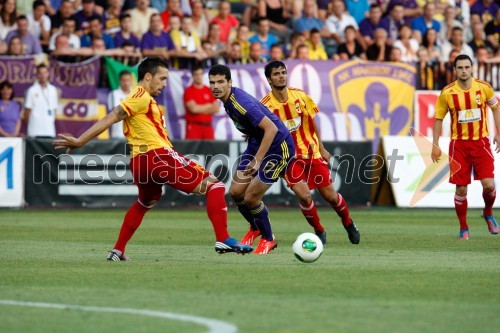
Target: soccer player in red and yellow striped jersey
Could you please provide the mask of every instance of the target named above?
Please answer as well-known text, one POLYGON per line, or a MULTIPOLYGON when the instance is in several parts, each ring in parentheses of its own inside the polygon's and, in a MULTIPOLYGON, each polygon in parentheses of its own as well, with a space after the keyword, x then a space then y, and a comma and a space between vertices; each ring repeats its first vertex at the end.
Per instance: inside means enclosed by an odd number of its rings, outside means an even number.
POLYGON ((126 214, 116 243, 112 251, 108 254, 107 260, 116 261, 127 261, 129 257, 125 256, 125 247, 141 223, 145 214, 161 197, 163 184, 167 184, 176 189, 189 193, 195 193, 205 195, 208 216, 212 223, 216 237, 215 250, 220 253, 230 252, 247 253, 253 250, 251 246, 240 244, 233 238, 229 237, 227 229, 227 207, 225 199, 225 185, 202 167, 193 161, 186 158, 174 150, 163 122, 163 113, 153 97, 157 97, 166 86, 166 81, 168 77, 168 64, 159 58, 151 57, 142 61, 138 69, 138 86, 116 107, 106 116, 100 120, 78 138, 60 133, 53 143, 56 148, 67 148, 67 154, 73 149, 82 146, 117 122, 123 120, 124 134, 131 148, 131 158, 130 167, 134 181, 138 188, 139 192, 138 200, 130 208, 126 214))
POLYGON ((498 102, 491 87, 487 82, 481 81, 472 77, 472 61, 468 55, 458 55, 454 62, 454 68, 457 80, 444 88, 441 93, 436 104, 436 113, 433 132, 433 139, 432 158, 434 162, 438 162, 442 153, 439 147, 439 140, 442 130, 442 121, 449 111, 451 119, 451 139, 449 148, 450 170, 450 183, 456 184, 456 192, 454 200, 456 213, 460 223, 460 230, 459 239, 468 241, 469 235, 468 225, 466 220, 467 210, 467 188, 471 181, 471 172, 474 171, 474 178, 481 181, 483 188, 483 197, 485 204, 483 215, 491 234, 498 234, 498 226, 493 216, 492 208, 496 197, 496 192, 494 184, 494 161, 488 137, 488 126, 487 105, 492 109, 496 131, 494 138, 496 146, 496 152, 500 152, 500 118, 498 102))
POLYGON ((326 234, 318 216, 316 207, 311 197, 310 189, 317 189, 321 195, 339 215, 348 234, 350 242, 357 245, 360 240, 360 234, 349 213, 346 201, 333 187, 328 166, 331 155, 324 147, 318 134, 318 130, 313 117, 320 111, 310 96, 301 90, 287 87, 287 70, 285 64, 280 61, 272 61, 265 66, 265 75, 272 89, 270 93, 262 98, 261 102, 265 105, 283 121, 292 135, 296 148, 296 157, 289 165, 285 177, 288 185, 299 199, 301 211, 308 222, 314 229, 316 234, 326 243, 326 234))

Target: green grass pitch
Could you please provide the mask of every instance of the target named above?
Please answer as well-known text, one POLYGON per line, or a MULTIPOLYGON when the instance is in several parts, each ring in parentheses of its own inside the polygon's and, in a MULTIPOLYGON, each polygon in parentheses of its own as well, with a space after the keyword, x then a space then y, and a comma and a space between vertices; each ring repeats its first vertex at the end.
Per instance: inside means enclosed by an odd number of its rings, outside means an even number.
MULTIPOLYGON (((490 235, 477 210, 469 211, 470 242, 458 241, 458 224, 453 210, 414 209, 410 210, 379 208, 351 210, 361 233, 361 245, 351 245, 334 211, 323 210, 319 212, 330 239, 322 256, 316 263, 304 264, 295 259, 291 247, 297 234, 311 230, 297 209, 269 209, 279 247, 268 256, 215 254, 212 228, 203 210, 151 210, 126 250, 132 261, 126 263, 106 262, 105 258, 116 238, 125 211, 117 209, 101 210, 0 210, 0 300, 39 302, 98 307, 145 309, 211 318, 235 325, 241 333, 342 332, 499 332, 500 326, 500 236, 490 235)), ((184 332, 207 332, 207 327, 196 323, 131 314, 25 307, 0 304, 0 332, 184 332)), ((248 228, 233 207, 229 216, 230 233, 239 239, 248 228)))

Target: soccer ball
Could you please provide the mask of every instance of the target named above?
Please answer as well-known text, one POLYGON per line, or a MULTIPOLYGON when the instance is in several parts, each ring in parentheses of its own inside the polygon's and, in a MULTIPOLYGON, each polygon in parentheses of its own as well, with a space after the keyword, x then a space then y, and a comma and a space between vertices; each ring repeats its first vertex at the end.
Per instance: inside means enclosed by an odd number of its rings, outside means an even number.
POLYGON ((303 233, 299 235, 293 245, 293 250, 296 258, 301 261, 306 263, 310 263, 316 261, 321 255, 323 251, 323 245, 319 237, 312 233, 303 233))

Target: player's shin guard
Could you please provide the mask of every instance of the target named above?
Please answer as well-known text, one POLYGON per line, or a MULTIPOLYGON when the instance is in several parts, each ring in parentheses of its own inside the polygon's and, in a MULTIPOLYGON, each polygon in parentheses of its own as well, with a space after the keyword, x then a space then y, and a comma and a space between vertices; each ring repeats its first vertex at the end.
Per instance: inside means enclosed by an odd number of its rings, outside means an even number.
POLYGON ((241 200, 235 201, 236 204, 239 211, 247 221, 250 225, 251 229, 255 231, 259 230, 258 226, 257 225, 254 220, 254 218, 248 207, 246 205, 243 199, 241 200))
POLYGON ((311 200, 310 204, 306 206, 302 205, 300 202, 300 206, 302 213, 306 219, 310 226, 314 228, 315 232, 324 232, 324 227, 321 225, 319 217, 317 211, 317 209, 313 200, 311 200))
POLYGON ((217 242, 224 242, 229 236, 227 229, 227 205, 225 199, 225 185, 221 182, 217 182, 210 185, 207 190, 206 197, 207 214, 213 226, 215 233, 217 242))
POLYGON ((263 238, 270 241, 273 240, 273 235, 269 218, 268 214, 268 210, 264 203, 261 200, 260 204, 254 207, 248 207, 260 231, 263 238))
POLYGON ((130 207, 125 216, 120 231, 117 242, 114 247, 115 250, 121 251, 122 255, 125 251, 125 248, 128 242, 131 238, 137 229, 140 225, 146 212, 154 206, 145 206, 138 200, 130 207))
POLYGON ((460 229, 468 229, 468 226, 466 220, 467 211, 468 207, 467 196, 461 196, 456 193, 455 194, 454 201, 455 205, 455 209, 460 225, 460 229))
POLYGON ((351 221, 349 210, 346 201, 340 193, 337 193, 338 197, 337 203, 336 205, 332 204, 330 204, 332 208, 336 211, 337 215, 341 218, 342 224, 346 227, 350 224, 352 220, 351 221))
POLYGON ((484 216, 492 216, 493 214, 492 208, 496 198, 496 189, 494 188, 490 191, 483 191, 482 195, 484 200, 485 206, 484 210, 483 211, 484 216))

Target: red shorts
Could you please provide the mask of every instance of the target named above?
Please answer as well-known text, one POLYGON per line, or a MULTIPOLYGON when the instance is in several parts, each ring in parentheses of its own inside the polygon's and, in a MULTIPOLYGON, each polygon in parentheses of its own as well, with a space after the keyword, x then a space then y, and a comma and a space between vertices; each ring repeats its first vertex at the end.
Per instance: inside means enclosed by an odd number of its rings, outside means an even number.
POLYGON ((286 173, 284 177, 289 187, 293 187, 296 184, 302 181, 306 181, 310 189, 321 188, 332 184, 330 172, 327 162, 323 158, 311 159, 298 159, 294 158, 289 164, 286 173))
POLYGON ((166 184, 176 189, 183 191, 190 194, 198 184, 204 179, 209 176, 209 172, 201 166, 172 149, 163 148, 159 148, 136 156, 131 159, 130 166, 134 181, 139 189, 139 200, 144 203, 153 200, 158 200, 161 196, 163 184, 166 184))
POLYGON ((450 183, 458 185, 467 185, 471 183, 471 172, 474 171, 474 180, 481 180, 487 178, 494 178, 494 158, 491 151, 489 139, 486 137, 479 140, 451 140, 449 148, 450 174, 450 183))
POLYGON ((212 123, 196 123, 188 122, 186 126, 186 132, 185 139, 194 140, 199 139, 199 140, 203 139, 212 140, 214 139, 214 131, 212 125, 212 123))

